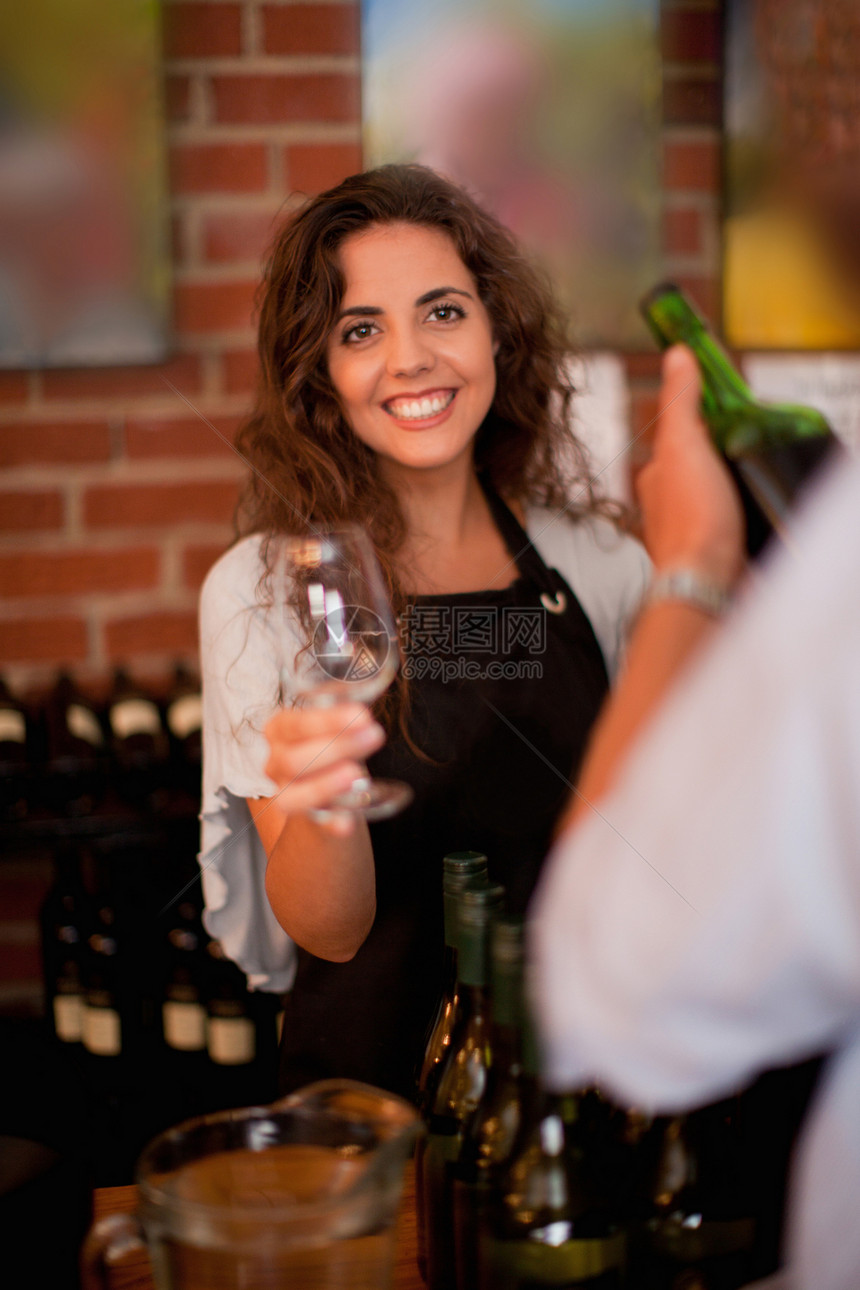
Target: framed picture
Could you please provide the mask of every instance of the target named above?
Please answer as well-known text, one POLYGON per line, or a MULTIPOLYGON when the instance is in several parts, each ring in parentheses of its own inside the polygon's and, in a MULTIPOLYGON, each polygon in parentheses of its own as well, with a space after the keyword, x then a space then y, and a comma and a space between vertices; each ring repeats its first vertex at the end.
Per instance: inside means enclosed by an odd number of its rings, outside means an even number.
POLYGON ((169 310, 169 272, 164 133, 160 77, 160 10, 155 0, 28 0, 0 6, 0 367, 26 367, 147 363, 164 358, 169 310))
POLYGON ((835 0, 725 0, 725 183, 723 331, 731 345, 747 349, 860 349, 860 254, 857 231, 860 226, 860 26, 854 6, 835 0))
POLYGON ((659 0, 454 0, 363 0, 364 140, 366 164, 409 160, 427 164, 467 187, 480 202, 495 213, 544 264, 572 318, 576 337, 583 346, 640 346, 645 336, 635 303, 660 273, 660 70, 659 0))

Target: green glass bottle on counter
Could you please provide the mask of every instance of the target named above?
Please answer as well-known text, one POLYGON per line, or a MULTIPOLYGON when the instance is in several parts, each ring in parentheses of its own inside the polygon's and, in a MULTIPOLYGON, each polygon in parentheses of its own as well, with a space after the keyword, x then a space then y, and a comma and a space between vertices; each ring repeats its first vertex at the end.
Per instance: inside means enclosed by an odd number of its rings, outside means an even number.
POLYGON ((646 1153, 652 1164, 645 1170, 642 1196, 631 1227, 631 1283, 639 1290, 675 1290, 687 1286, 700 1290, 738 1290, 757 1277, 755 1201, 746 1182, 743 1141, 737 1118, 739 1101, 735 1097, 686 1114, 655 1121, 646 1153))
POLYGON ((454 1229, 457 1287, 461 1290, 492 1290, 486 1275, 487 1261, 480 1257, 480 1248, 485 1239, 492 1190, 516 1140, 522 1116, 522 1027, 524 1011, 523 988, 523 921, 502 918, 493 925, 491 936, 491 1008, 490 1065, 484 1094, 465 1127, 459 1155, 452 1167, 454 1229))
POLYGON ((526 1018, 523 1044, 522 1121, 508 1161, 501 1171, 491 1197, 486 1239, 480 1242, 481 1284, 496 1290, 540 1290, 567 1287, 579 1290, 619 1290, 625 1285, 626 1235, 611 1200, 598 1183, 599 1173, 590 1160, 591 1134, 583 1131, 580 1112, 582 1098, 576 1093, 561 1094, 547 1089, 540 1079, 537 1047, 532 1026, 526 1018))
POLYGON ((431 1290, 453 1290, 455 1278, 451 1167, 459 1153, 464 1128, 482 1096, 485 1087, 490 1054, 489 957, 490 926, 503 906, 504 890, 501 886, 465 890, 457 898, 458 993, 460 1007, 449 1045, 439 1066, 435 1094, 425 1110, 426 1134, 419 1142, 416 1154, 416 1195, 426 1248, 426 1281, 431 1290))
POLYGON ((419 1108, 423 1109, 428 1098, 433 1098, 439 1065, 449 1045, 458 1010, 457 979, 457 897, 462 890, 483 888, 488 885, 488 864, 486 855, 473 851, 451 852, 443 858, 443 907, 445 950, 442 992, 429 1031, 423 1059, 417 1082, 419 1108))
POLYGON ((701 317, 677 285, 665 282, 652 289, 641 301, 642 314, 662 349, 681 342, 695 353, 702 379, 702 412, 715 443, 726 459, 739 488, 747 519, 749 553, 756 556, 774 530, 784 535, 790 514, 800 491, 838 444, 823 414, 811 408, 788 404, 768 404, 757 400, 701 317))

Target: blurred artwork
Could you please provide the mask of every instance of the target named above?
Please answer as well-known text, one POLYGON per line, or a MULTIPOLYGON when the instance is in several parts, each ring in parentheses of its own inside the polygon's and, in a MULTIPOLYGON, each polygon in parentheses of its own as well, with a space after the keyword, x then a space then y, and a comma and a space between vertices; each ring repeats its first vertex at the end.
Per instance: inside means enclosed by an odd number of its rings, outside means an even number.
POLYGON ((742 348, 841 349, 860 346, 860 5, 850 0, 726 0, 726 177, 724 243, 724 332, 730 344, 742 348))
POLYGON ((26 367, 150 363, 165 357, 169 290, 163 119, 160 94, 160 9, 156 0, 28 0, 0 5, 0 367, 26 367))
POLYGON ((635 302, 660 274, 660 192, 659 173, 660 81, 659 0, 455 0, 363 0, 364 120, 366 164, 411 160, 427 164, 463 185, 502 220, 543 263, 573 321, 574 335, 581 345, 638 346, 645 339, 635 302))

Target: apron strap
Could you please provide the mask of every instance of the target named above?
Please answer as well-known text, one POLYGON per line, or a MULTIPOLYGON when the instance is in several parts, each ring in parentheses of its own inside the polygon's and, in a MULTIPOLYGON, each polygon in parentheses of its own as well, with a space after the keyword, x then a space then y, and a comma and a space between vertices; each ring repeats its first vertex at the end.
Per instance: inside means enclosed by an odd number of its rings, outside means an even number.
POLYGON ((511 553, 521 574, 531 579, 540 590, 542 602, 549 612, 561 614, 566 606, 566 597, 564 591, 564 581, 557 572, 547 566, 534 543, 511 510, 485 477, 479 474, 479 479, 495 523, 511 553), (565 604, 560 604, 560 600, 565 600, 565 604))

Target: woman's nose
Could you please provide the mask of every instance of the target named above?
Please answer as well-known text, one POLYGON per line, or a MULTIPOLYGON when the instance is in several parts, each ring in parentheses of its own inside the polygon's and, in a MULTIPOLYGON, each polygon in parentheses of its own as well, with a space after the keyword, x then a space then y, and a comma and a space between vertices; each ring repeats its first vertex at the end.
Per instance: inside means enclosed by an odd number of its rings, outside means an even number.
POLYGON ((432 350, 418 331, 408 328, 393 330, 389 335, 388 351, 386 356, 388 370, 391 375, 402 376, 413 375, 430 369, 434 361, 432 350))

